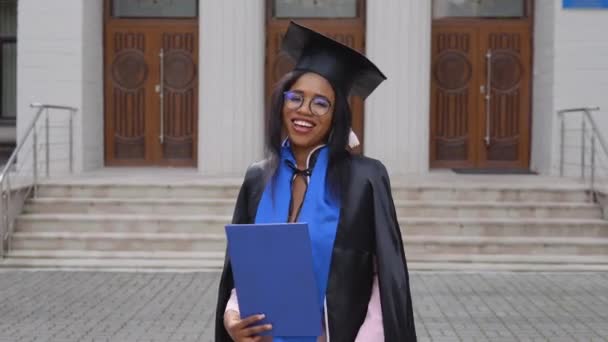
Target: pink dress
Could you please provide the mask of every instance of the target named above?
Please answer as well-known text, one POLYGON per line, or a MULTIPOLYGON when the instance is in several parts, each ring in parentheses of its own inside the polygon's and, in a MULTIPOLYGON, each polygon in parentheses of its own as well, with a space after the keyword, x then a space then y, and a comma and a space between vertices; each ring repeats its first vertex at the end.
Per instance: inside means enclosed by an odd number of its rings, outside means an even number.
MULTIPOLYGON (((357 336, 354 342, 371 342, 384 341, 384 336, 380 295, 377 276, 375 274, 374 277, 372 291, 367 313, 365 320, 361 326, 357 336)), ((239 312, 237 295, 235 289, 233 289, 229 300, 226 307, 226 311, 231 310, 239 312)), ((324 333, 318 338, 318 342, 326 342, 325 327, 323 327, 324 333)), ((271 341, 271 339, 267 339, 266 341, 271 341)))

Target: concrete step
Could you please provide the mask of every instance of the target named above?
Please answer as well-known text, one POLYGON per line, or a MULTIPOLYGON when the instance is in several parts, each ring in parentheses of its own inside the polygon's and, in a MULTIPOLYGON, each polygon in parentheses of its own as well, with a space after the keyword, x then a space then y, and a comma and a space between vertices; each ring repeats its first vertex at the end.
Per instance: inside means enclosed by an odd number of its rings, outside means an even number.
POLYGON ((576 202, 546 202, 542 203, 536 202, 493 202, 489 201, 483 202, 449 201, 396 201, 395 204, 398 216, 403 218, 414 217, 445 218, 478 218, 482 219, 503 218, 567 218, 572 219, 576 218, 587 219, 602 219, 602 212, 600 207, 594 203, 576 202))
MULTIPOLYGON (((225 225, 231 221, 231 216, 201 215, 169 215, 135 214, 23 214, 17 218, 15 232, 34 232, 98 233, 129 233, 133 234, 142 233, 172 233, 195 234, 199 233, 223 235, 225 231, 225 225)), ((608 221, 596 219, 513 219, 443 218, 413 217, 400 219, 400 227, 406 236, 417 236, 421 235, 432 236, 542 236, 565 237, 608 237, 608 221)))
POLYGON ((109 215, 120 214, 137 214, 190 215, 232 215, 235 203, 235 199, 214 198, 215 199, 197 199, 191 198, 183 199, 167 198, 169 199, 155 198, 71 198, 42 197, 32 199, 28 201, 24 209, 24 213, 51 213, 56 214, 63 213, 86 214, 105 214, 109 215))
POLYGON ((550 255, 578 256, 583 255, 608 256, 608 238, 532 237, 489 237, 467 236, 410 236, 404 239, 407 252, 414 255, 438 255, 442 254, 479 255, 550 255))
MULTIPOLYGON (((134 198, 69 198, 43 197, 29 200, 24 209, 24 213, 66 213, 83 214, 87 213, 98 214, 154 214, 177 215, 232 215, 234 208, 235 200, 226 198, 206 199, 200 199, 188 198, 184 199, 134 198)), ((593 203, 573 202, 540 203, 534 202, 467 202, 445 201, 395 201, 398 217, 466 218, 573 218, 602 219, 602 213, 600 207, 593 203)))
POLYGON ((224 263, 225 251, 204 252, 164 251, 114 251, 92 250, 14 250, 9 252, 8 256, 13 258, 36 259, 115 259, 123 260, 126 259, 147 259, 170 260, 176 260, 201 259, 218 261, 224 263))
POLYGON ((219 262, 213 260, 197 259, 185 259, 183 260, 177 259, 168 260, 162 259, 66 259, 56 260, 43 258, 39 259, 8 258, 6 259, 0 259, 0 268, 11 269, 41 269, 71 271, 102 271, 157 272, 220 272, 222 267, 219 262))
POLYGON ((50 250, 16 250, 9 252, 7 259, 0 260, 0 268, 41 268, 64 269, 107 270, 154 270, 158 271, 167 270, 219 271, 224 265, 224 252, 167 252, 149 251, 143 252, 139 251, 131 252, 116 251, 50 250))
MULTIPOLYGON (((10 252, 7 259, 0 260, 0 268, 22 268, 63 269, 161 271, 165 270, 190 271, 219 271, 223 267, 224 252, 121 252, 64 250, 56 251, 32 250, 19 250, 10 252)), ((600 256, 576 255, 572 256, 554 255, 467 255, 432 254, 418 255, 407 252, 407 258, 409 270, 435 270, 510 271, 608 271, 608 256, 600 256)))
POLYGON ((143 234, 160 233, 193 234, 203 233, 224 235, 226 224, 230 223, 232 217, 228 216, 204 215, 174 215, 140 214, 23 214, 16 219, 15 232, 44 232, 51 233, 55 232, 78 233, 116 233, 143 234))
POLYGON ((496 255, 490 254, 413 254, 408 251, 406 256, 408 262, 423 263, 464 263, 468 264, 472 263, 491 264, 527 264, 529 263, 539 265, 578 264, 608 265, 608 255, 553 255, 549 254, 543 255, 529 255, 507 254, 496 255))
POLYGON ((512 264, 506 263, 486 263, 482 262, 468 263, 436 262, 416 262, 408 263, 408 267, 410 271, 457 271, 480 272, 604 272, 608 271, 608 264, 588 264, 584 263, 580 264, 570 262, 559 264, 537 264, 531 261, 527 263, 516 263, 512 264))
POLYGON ((241 184, 228 184, 209 182, 208 183, 176 184, 127 184, 114 185, 110 184, 43 184, 38 188, 38 197, 58 197, 81 198, 146 198, 169 199, 210 198, 229 198, 236 199, 241 184))
MULTIPOLYGON (((224 236, 220 234, 138 233, 79 233, 57 232, 38 232, 32 233, 18 232, 13 235, 11 243, 14 250, 85 250, 108 251, 161 251, 204 252, 220 252, 225 251, 226 244, 224 236)), ((540 254, 565 255, 608 255, 608 238, 554 237, 489 237, 467 236, 409 236, 404 239, 407 252, 415 255, 440 254, 523 254, 535 255, 540 254)))
POLYGON ((563 187, 533 186, 528 185, 516 186, 512 184, 504 185, 487 185, 467 184, 463 185, 453 184, 439 184, 437 185, 404 186, 394 185, 392 191, 394 200, 399 201, 454 201, 461 202, 465 201, 470 202, 591 202, 591 197, 583 187, 563 187))
MULTIPOLYGON (((394 185, 392 191, 395 200, 410 201, 456 201, 541 202, 590 202, 590 197, 585 188, 579 186, 555 187, 526 185, 516 186, 509 184, 486 185, 468 184, 460 185, 448 183, 433 185, 394 185)), ((74 183, 56 184, 50 183, 42 184, 39 188, 39 197, 103 198, 162 198, 166 199, 203 198, 224 198, 235 199, 238 193, 240 183, 226 183, 209 181, 204 183, 194 182, 190 184, 131 184, 127 183, 118 185, 114 184, 82 184, 74 183)))
POLYGON ((400 227, 404 234, 409 237, 420 236, 450 236, 507 237, 511 236, 530 237, 586 237, 593 238, 608 237, 608 221, 597 219, 569 219, 565 218, 549 219, 480 218, 442 218, 412 217, 400 219, 400 227))
MULTIPOLYGON (((138 259, 171 260, 194 260, 201 259, 218 262, 219 266, 223 265, 225 255, 224 251, 205 252, 163 251, 110 251, 88 250, 15 250, 8 253, 8 257, 12 258, 33 259, 115 259, 122 260, 129 259, 134 260, 138 259)), ((571 256, 565 255, 501 255, 475 254, 471 255, 451 254, 412 254, 408 249, 406 257, 408 262, 442 262, 465 263, 505 263, 514 264, 531 262, 537 264, 560 264, 565 263, 588 264, 608 264, 608 255, 603 256, 575 255, 571 256)))
MULTIPOLYGON (((0 269, 14 269, 23 270, 24 268, 36 270, 90 271, 111 271, 118 272, 123 271, 136 272, 220 272, 223 265, 216 261, 193 259, 175 259, 171 260, 161 259, 66 259, 55 260, 43 258, 39 259, 8 258, 0 260, 0 269)), ((448 271, 523 272, 608 272, 608 264, 580 264, 572 263, 554 264, 516 263, 512 264, 506 263, 483 263, 479 262, 473 263, 431 262, 408 262, 409 272, 424 271, 448 271)))
POLYGON ((226 242, 223 235, 215 234, 189 233, 107 233, 81 233, 59 232, 17 232, 12 235, 11 246, 13 250, 80 250, 105 251, 183 251, 217 252, 226 250, 226 242))

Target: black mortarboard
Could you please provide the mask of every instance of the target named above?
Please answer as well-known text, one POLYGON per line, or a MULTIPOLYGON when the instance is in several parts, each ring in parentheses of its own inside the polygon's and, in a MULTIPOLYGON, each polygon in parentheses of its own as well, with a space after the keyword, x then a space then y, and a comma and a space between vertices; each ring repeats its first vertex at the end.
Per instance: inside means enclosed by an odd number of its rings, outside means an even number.
POLYGON ((300 70, 314 72, 324 77, 335 87, 340 89, 347 95, 361 96, 364 100, 382 82, 386 80, 386 76, 366 57, 353 49, 326 36, 291 21, 282 43, 281 49, 297 62, 294 70, 300 70))

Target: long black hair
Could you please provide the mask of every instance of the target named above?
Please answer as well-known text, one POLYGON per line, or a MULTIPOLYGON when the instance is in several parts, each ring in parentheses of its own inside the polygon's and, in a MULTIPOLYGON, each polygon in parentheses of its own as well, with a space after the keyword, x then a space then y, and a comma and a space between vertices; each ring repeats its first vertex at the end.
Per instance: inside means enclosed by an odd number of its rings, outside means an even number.
MULTIPOLYGON (((349 179, 350 163, 350 153, 346 148, 348 141, 352 120, 352 115, 346 94, 338 88, 331 85, 335 93, 335 101, 330 131, 326 142, 329 149, 329 161, 327 173, 328 186, 333 195, 340 199, 349 179)), ((275 174, 280 159, 281 147, 284 137, 283 116, 284 92, 289 90, 295 83, 306 71, 295 70, 285 75, 276 85, 272 95, 267 123, 266 149, 272 166, 270 169, 271 175, 275 174)))

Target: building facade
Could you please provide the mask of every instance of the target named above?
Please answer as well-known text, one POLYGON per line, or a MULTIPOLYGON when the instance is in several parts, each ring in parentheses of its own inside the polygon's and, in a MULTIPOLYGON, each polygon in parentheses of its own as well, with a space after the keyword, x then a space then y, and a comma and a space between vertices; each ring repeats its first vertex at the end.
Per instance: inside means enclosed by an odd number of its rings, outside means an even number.
MULTIPOLYGON (((71 0, 53 1, 31 0, 0 0, 0 42, 10 41, 17 53, 15 58, 3 49, 3 116, 10 115, 10 98, 14 99, 18 139, 23 135, 34 113, 30 106, 32 101, 77 106, 74 130, 75 168, 78 172, 112 166, 165 167, 195 167, 205 176, 240 176, 252 161, 262 158, 266 101, 275 81, 290 68, 290 62, 279 53, 279 40, 292 18, 319 30, 367 54, 389 78, 363 103, 353 98, 354 129, 363 140, 361 153, 382 160, 393 175, 423 174, 441 168, 528 170, 547 175, 558 173, 560 137, 557 110, 570 107, 599 106, 605 109, 597 114, 598 124, 608 130, 608 90, 608 10, 569 8, 575 0, 317 0, 71 0), (14 3, 17 33, 10 34, 8 9, 14 3), (14 69, 16 85, 7 80, 14 69)), ((52 161, 54 169, 62 169, 65 145, 57 144, 52 161)), ((586 1, 588 7, 601 2, 586 1)))

